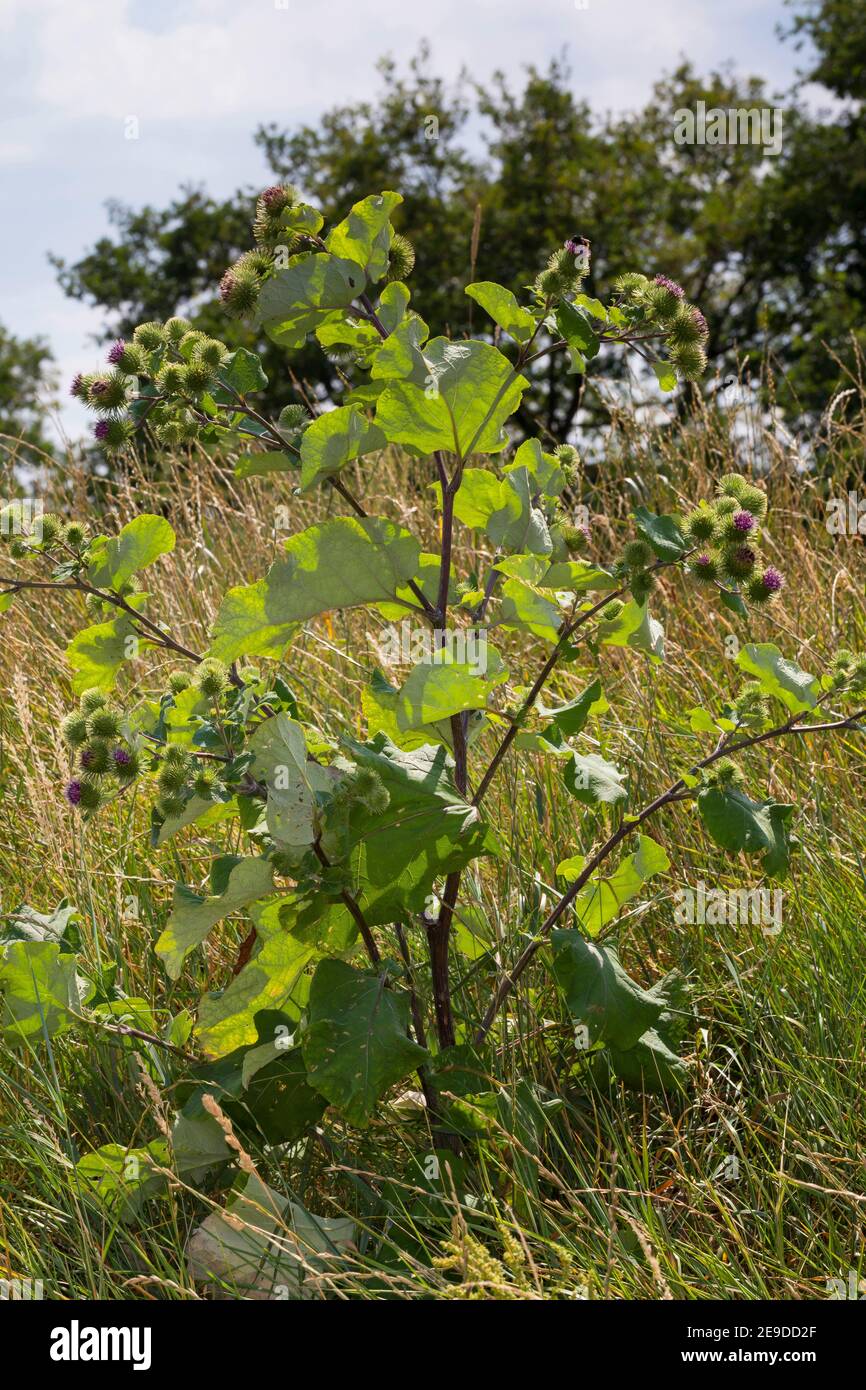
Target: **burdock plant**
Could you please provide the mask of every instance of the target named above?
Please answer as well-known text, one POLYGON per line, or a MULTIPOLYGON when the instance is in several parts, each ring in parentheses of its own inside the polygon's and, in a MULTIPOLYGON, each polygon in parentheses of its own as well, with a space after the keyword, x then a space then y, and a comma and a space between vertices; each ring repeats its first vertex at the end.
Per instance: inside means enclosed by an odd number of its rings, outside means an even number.
MULTIPOLYGON (((76 818, 133 798, 150 804, 153 853, 175 836, 200 833, 205 846, 227 825, 231 854, 216 854, 207 889, 179 884, 154 950, 168 978, 192 983, 201 946, 229 918, 248 913, 254 923, 231 969, 216 949, 188 1048, 219 1064, 219 1092, 276 1147, 314 1132, 329 1105, 341 1115, 342 1138, 384 1116, 387 1096, 417 1073, 439 1147, 472 1147, 476 1130, 454 1098, 464 1075, 479 1114, 496 1114, 487 1051, 509 1048, 522 1015, 506 1016, 541 954, 597 1059, 630 1084, 650 1089, 688 1085, 689 1065, 676 1051, 679 984, 668 978, 646 991, 623 972, 609 937, 621 913, 671 861, 652 831, 669 805, 689 801, 706 836, 728 852, 755 855, 768 878, 789 873, 794 808, 756 790, 757 753, 768 744, 860 729, 866 685, 866 657, 846 652, 813 676, 771 642, 744 641, 735 662, 745 682, 726 705, 695 708, 670 742, 670 783, 653 797, 606 756, 603 689, 610 649, 651 666, 666 659, 662 614, 702 588, 731 623, 779 601, 784 577, 773 562, 766 490, 746 475, 724 476, 713 499, 680 499, 666 515, 635 507, 627 534, 614 540, 581 522, 581 462, 571 442, 551 452, 541 437, 517 442, 513 418, 549 356, 566 353, 580 373, 596 371, 600 353, 629 352, 667 388, 699 378, 706 363, 707 321, 667 275, 623 275, 607 304, 585 292, 591 268, 586 244, 573 238, 554 250, 523 298, 488 280, 466 288, 491 321, 479 338, 430 337, 406 282, 415 254, 393 226, 402 198, 390 191, 364 198, 333 228, 292 187, 273 186, 257 200, 254 249, 225 271, 219 293, 233 315, 250 316, 288 356, 314 343, 341 356, 344 393, 315 419, 298 403, 272 421, 255 404, 267 381, 257 355, 202 334, 183 318, 143 324, 110 351, 110 374, 75 378, 73 393, 97 410, 99 443, 121 452, 139 429, 167 442, 223 442, 239 452, 238 477, 286 475, 302 495, 324 494, 322 519, 284 540, 268 573, 227 591, 209 633, 173 633, 170 613, 154 614, 158 578, 136 588, 136 577, 171 553, 176 537, 164 516, 140 514, 110 538, 68 521, 37 547, 25 535, 0 586, 4 600, 50 585, 86 596, 98 620, 74 638, 67 652, 79 705, 62 725, 69 756, 64 793, 76 818), (507 851, 487 813, 491 789, 530 758, 545 758, 576 804, 583 844, 563 844, 560 892, 546 883, 532 910, 468 972, 454 959, 489 859, 507 851), (423 627, 429 647, 393 684, 373 670, 341 737, 291 688, 300 628, 353 607, 423 627), (387 446, 401 450, 435 502, 438 549, 425 552, 403 515, 371 514, 357 488, 370 459, 387 446), (520 651, 514 672, 490 640, 483 672, 446 648, 443 635, 484 627, 520 651), (474 532, 485 560, 479 574, 465 569, 459 528, 474 532), (566 670, 586 676, 577 698, 549 703, 566 670), (271 1086, 252 1084, 277 1034, 271 1086), (157 681, 147 673, 154 654, 174 668, 157 681)), ((201 1078, 183 1091, 178 1125, 206 1126, 201 1078)), ((237 1159, 214 1120, 207 1148, 224 1165, 237 1159)))

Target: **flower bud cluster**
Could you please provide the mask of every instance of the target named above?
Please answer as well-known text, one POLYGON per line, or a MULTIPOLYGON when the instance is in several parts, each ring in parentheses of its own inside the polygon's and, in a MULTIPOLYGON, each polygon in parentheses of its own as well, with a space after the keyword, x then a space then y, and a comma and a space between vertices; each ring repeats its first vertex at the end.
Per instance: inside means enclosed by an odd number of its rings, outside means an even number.
POLYGON ((72 777, 66 784, 64 794, 69 804, 87 812, 94 812, 105 802, 114 790, 127 787, 140 775, 141 766, 139 754, 132 738, 125 733, 122 712, 99 689, 89 689, 81 696, 79 707, 65 718, 61 727, 64 740, 74 756, 75 764, 72 777))
POLYGON ((146 322, 135 328, 131 343, 119 338, 108 351, 107 361, 111 371, 86 376, 78 373, 71 385, 70 393, 98 414, 93 435, 107 453, 117 453, 129 444, 138 425, 131 409, 137 403, 160 441, 170 446, 191 442, 197 437, 198 425, 195 409, 203 394, 213 388, 217 373, 230 351, 222 342, 194 329, 189 321, 177 315, 163 322, 146 322), (143 382, 154 395, 146 396, 138 394, 143 382))
POLYGON ((662 335, 665 341, 669 361, 682 379, 697 380, 703 375, 707 365, 706 348, 709 332, 706 320, 699 308, 688 301, 681 286, 667 276, 659 274, 653 279, 638 273, 629 273, 619 277, 615 285, 619 307, 626 317, 630 328, 655 329, 662 335))
POLYGON ((729 584, 741 590, 754 605, 768 604, 780 591, 784 582, 781 572, 774 566, 765 563, 757 546, 767 511, 767 498, 764 490, 739 474, 731 473, 722 478, 718 486, 716 498, 710 503, 702 502, 685 517, 684 532, 695 553, 690 563, 690 571, 697 581, 708 585, 729 584))
POLYGON ((834 657, 829 670, 826 683, 832 692, 860 699, 866 692, 866 655, 854 653, 847 649, 840 649, 834 657))

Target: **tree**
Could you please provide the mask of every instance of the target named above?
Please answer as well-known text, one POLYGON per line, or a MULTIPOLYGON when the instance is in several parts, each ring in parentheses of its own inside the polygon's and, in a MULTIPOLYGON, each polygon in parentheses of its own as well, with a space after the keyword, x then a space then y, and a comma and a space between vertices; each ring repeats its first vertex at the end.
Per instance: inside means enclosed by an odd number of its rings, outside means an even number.
POLYGON ((780 304, 780 318, 790 312, 787 356, 792 387, 802 399, 821 409, 833 390, 846 383, 834 357, 850 370, 854 367, 856 348, 866 345, 863 323, 866 304, 866 137, 863 104, 866 93, 866 9, 856 0, 796 0, 794 22, 788 33, 800 48, 807 39, 815 47, 802 74, 803 81, 824 84, 837 99, 833 120, 800 121, 792 128, 786 180, 778 179, 776 203, 790 225, 808 230, 803 253, 792 267, 792 281, 787 298, 780 304), (826 342, 833 356, 822 348, 826 342))
MULTIPOLYGON (((863 186, 856 172, 864 141, 859 111, 820 121, 795 100, 786 110, 782 152, 772 155, 760 144, 677 144, 673 138, 676 112, 704 100, 709 108, 760 108, 772 104, 762 82, 717 73, 701 78, 686 63, 658 83, 646 108, 631 115, 598 119, 574 94, 571 73, 561 60, 528 72, 520 91, 499 74, 485 87, 463 76, 453 89, 431 74, 429 53, 424 48, 402 76, 391 61, 381 63, 382 89, 376 100, 333 108, 314 126, 260 128, 255 137, 276 177, 298 184, 332 222, 371 187, 401 187, 405 198, 396 220, 400 232, 426 247, 415 274, 417 310, 458 338, 478 328, 478 314, 462 291, 472 278, 498 281, 516 293, 534 276, 549 247, 579 233, 593 242, 589 293, 605 296, 616 276, 636 263, 676 279, 707 308, 710 364, 723 375, 770 350, 791 375, 779 389, 779 401, 793 418, 815 416, 841 376, 825 345, 844 358, 864 307, 863 186), (473 157, 469 135, 482 146, 473 157)), ((240 247, 251 198, 247 190, 221 204, 188 189, 165 211, 110 206, 119 241, 107 238, 71 267, 56 261, 66 292, 106 307, 109 333, 127 332, 140 318, 186 312, 208 333, 215 329, 215 300, 207 295, 240 247)), ((566 364, 550 360, 534 370, 532 404, 521 408, 517 423, 523 431, 566 437, 583 409, 591 418, 600 403, 566 364)), ((341 393, 339 359, 323 361, 310 349, 296 361, 296 388, 336 399, 341 393)), ((845 93, 844 57, 823 58, 815 72, 845 93)), ((279 382, 275 348, 259 338, 269 376, 279 382)), ((285 404, 286 394, 270 397, 269 408, 285 404)), ((811 21, 822 42, 826 26, 811 21)))
POLYGON ((45 415, 52 402, 48 396, 56 387, 56 378, 52 367, 53 359, 47 343, 42 338, 26 339, 17 338, 0 323, 0 450, 3 456, 18 456, 21 451, 16 441, 22 441, 46 452, 51 452, 51 445, 43 433, 45 415))

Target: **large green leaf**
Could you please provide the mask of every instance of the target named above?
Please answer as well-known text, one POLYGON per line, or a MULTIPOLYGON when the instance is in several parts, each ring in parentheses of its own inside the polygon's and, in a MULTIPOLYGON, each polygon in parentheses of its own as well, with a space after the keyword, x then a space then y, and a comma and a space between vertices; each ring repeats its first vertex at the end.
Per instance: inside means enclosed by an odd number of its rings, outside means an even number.
POLYGON ((598 354, 600 342, 599 338, 582 312, 566 301, 561 301, 555 312, 556 326, 568 345, 571 358, 571 371, 583 373, 587 362, 598 354))
POLYGON ((308 333, 315 330, 334 310, 348 307, 365 288, 364 272, 357 262, 323 252, 297 257, 285 268, 276 272, 262 286, 257 309, 257 322, 276 344, 290 349, 302 346, 308 333))
POLYGON ((661 623, 651 617, 645 604, 639 604, 633 599, 626 603, 616 619, 599 621, 597 636, 603 645, 620 646, 647 653, 652 661, 662 660, 664 656, 664 631, 661 623))
POLYGON ((258 355, 241 346, 226 358, 222 364, 217 375, 219 381, 241 395, 264 391, 268 384, 268 379, 261 365, 261 361, 258 355))
POLYGON ((599 947, 588 941, 576 930, 555 930, 551 936, 553 947, 553 973, 564 995, 568 1009, 576 1023, 586 1025, 589 1043, 606 1042, 621 1048, 630 1048, 658 1019, 662 1010, 661 1002, 640 986, 623 969, 614 945, 599 947))
POLYGON ((466 287, 465 293, 482 307, 499 326, 510 336, 520 343, 526 342, 534 333, 537 321, 529 311, 521 307, 513 293, 506 288, 494 282, 485 281, 472 283, 466 287))
POLYGON ((213 632, 211 654, 231 662, 244 653, 279 654, 291 636, 294 625, 326 611, 394 599, 400 588, 417 573, 421 547, 406 529, 382 518, 370 517, 362 519, 342 517, 315 525, 287 541, 282 556, 274 562, 266 578, 253 585, 230 589, 223 600, 213 632))
POLYGON ((543 452, 539 439, 533 438, 527 440, 519 447, 511 464, 507 465, 504 471, 506 475, 519 469, 525 469, 531 482, 531 493, 556 498, 562 491, 567 480, 559 459, 554 455, 543 452))
POLYGON ((382 732, 401 749, 416 748, 436 741, 436 736, 424 730, 402 731, 398 725, 396 708, 400 690, 376 666, 369 681, 361 690, 361 703, 366 729, 369 737, 382 732))
POLYGON ((482 709, 486 707, 492 687, 508 678, 504 668, 494 672, 479 674, 469 663, 452 660, 448 651, 444 649, 433 658, 416 664, 400 689, 395 705, 398 728, 403 731, 446 720, 455 714, 472 709, 482 709))
MULTIPOLYGON (((368 364, 375 359, 383 342, 378 328, 371 322, 345 315, 335 315, 333 319, 326 320, 316 331, 316 336, 323 347, 344 346, 349 348, 368 364)), ((397 281, 385 286, 376 309, 377 318, 389 337, 403 324, 411 294, 405 285, 397 281)))
POLYGON ((519 579, 525 583, 536 585, 549 567, 545 556, 541 556, 533 554, 515 554, 497 558, 494 567, 498 572, 507 577, 519 579))
POLYGON ((536 712, 542 717, 549 718, 564 736, 571 737, 580 733, 592 713, 602 712, 608 707, 606 699, 603 694, 600 680, 596 679, 575 699, 564 705, 557 707, 548 707, 540 703, 536 705, 536 712))
POLYGON ((204 995, 200 1005, 196 1034, 203 1049, 211 1055, 222 1056, 256 1040, 256 1015, 266 1009, 279 1009, 296 1016, 305 999, 298 987, 305 970, 318 955, 315 948, 299 941, 286 931, 279 931, 268 937, 223 992, 204 995))
MULTIPOLYGON (((381 324, 389 335, 405 320, 411 296, 409 289, 405 284, 399 281, 391 281, 383 288, 376 307, 376 314, 381 324)), ((381 341, 378 331, 374 329, 378 341, 381 341)))
POLYGON ((223 1129, 212 1116, 203 1110, 194 1116, 181 1113, 175 1117, 171 1132, 171 1143, 175 1166, 179 1174, 196 1183, 201 1181, 216 1168, 222 1167, 233 1155, 227 1144, 223 1129))
POLYGON ((356 763, 377 773, 390 797, 387 809, 375 815, 356 805, 349 821, 346 861, 352 891, 371 926, 395 921, 408 912, 422 912, 435 881, 468 864, 475 857, 497 851, 496 841, 478 812, 454 787, 454 762, 444 747, 428 744, 413 750, 399 749, 382 733, 364 745, 345 739, 344 747, 356 763))
POLYGON ((614 1076, 621 1080, 627 1087, 645 1092, 663 1093, 682 1090, 688 1084, 689 1072, 686 1062, 674 1052, 656 1030, 651 1029, 630 1049, 621 1049, 611 1046, 604 1055, 614 1076))
POLYGON ((737 664, 745 671, 756 678, 764 690, 781 701, 794 714, 815 707, 820 691, 820 684, 817 678, 804 671, 794 662, 784 657, 778 647, 772 643, 750 644, 744 646, 737 655, 737 664))
POLYGON ((200 1006, 196 1034, 204 1050, 212 1055, 223 1056, 255 1042, 257 1037, 257 1015, 268 1010, 277 1010, 297 1021, 306 1002, 308 979, 303 972, 326 952, 332 953, 352 948, 358 930, 349 913, 340 904, 324 903, 314 927, 304 921, 307 901, 292 895, 251 905, 250 913, 256 928, 257 940, 250 960, 222 992, 204 995, 200 1006))
POLYGON ((464 471, 461 486, 454 499, 454 515, 466 525, 484 530, 497 549, 524 552, 537 555, 549 555, 553 547, 543 511, 533 505, 529 472, 524 466, 510 470, 502 480, 486 469, 469 468, 464 471))
POLYGON ((579 896, 575 904, 577 912, 586 930, 594 937, 606 925, 618 917, 624 905, 639 893, 649 878, 668 869, 670 862, 664 849, 650 837, 641 835, 638 839, 638 849, 622 861, 612 874, 589 884, 579 896))
POLYGON ((280 215, 280 225, 288 231, 305 234, 311 237, 317 235, 324 224, 324 217, 318 209, 307 203, 300 202, 284 208, 280 215))
POLYGON ((176 1123, 172 1136, 176 1165, 182 1167, 178 1146, 178 1136, 194 1151, 199 1148, 205 1160, 222 1159, 216 1135, 207 1133, 211 1118, 202 1101, 211 1094, 231 1118, 240 1137, 250 1136, 271 1144, 293 1143, 318 1121, 327 1106, 326 1100, 309 1087, 301 1050, 295 1039, 297 1018, 273 1009, 259 1011, 256 1020, 257 1031, 251 1044, 234 1048, 217 1060, 194 1064, 194 1074, 181 1084, 179 1097, 184 1103, 178 1119, 189 1123, 185 1131, 176 1123))
POLYGON ((422 352, 428 369, 428 383, 425 388, 408 381, 390 382, 377 403, 376 422, 390 441, 401 443, 422 455, 445 449, 465 460, 472 452, 493 453, 505 447, 509 439, 503 425, 518 406, 528 382, 516 373, 507 358, 494 347, 477 341, 456 342, 440 337, 430 341, 422 352))
POLYGON ((362 971, 336 960, 324 960, 318 966, 310 989, 309 1022, 301 1044, 311 1084, 352 1123, 364 1128, 373 1117, 379 1101, 388 1088, 427 1061, 428 1053, 408 1037, 409 995, 387 987, 387 977, 371 971, 362 971))
POLYGON ((184 884, 176 884, 172 913, 156 944, 156 952, 161 957, 170 978, 177 980, 187 955, 204 940, 214 926, 226 917, 273 891, 273 868, 267 860, 260 858, 239 859, 230 870, 224 892, 203 898, 184 884))
POLYGON ((77 1020, 86 988, 77 976, 74 955, 52 940, 10 941, 0 948, 0 1037, 8 1046, 19 1046, 68 1030, 77 1020))
POLYGON ((688 1025, 688 985, 679 970, 672 970, 647 992, 647 997, 662 1009, 653 1025, 631 1046, 626 1048, 611 1040, 606 1049, 597 1058, 597 1075, 607 1079, 619 1079, 628 1087, 644 1092, 663 1093, 682 1090, 688 1082, 689 1074, 687 1063, 673 1050, 680 1045, 688 1025))
POLYGON ((66 658, 74 672, 72 687, 75 694, 79 695, 89 688, 96 688, 107 693, 114 689, 118 671, 123 663, 137 655, 149 645, 140 639, 136 633, 132 618, 122 613, 119 617, 104 623, 93 625, 77 633, 66 648, 66 658))
POLYGON ((159 1139, 137 1148, 126 1148, 120 1144, 110 1143, 80 1158, 75 1166, 76 1175, 88 1196, 113 1217, 125 1223, 134 1220, 146 1200, 161 1193, 165 1188, 167 1179, 164 1173, 155 1172, 154 1168, 166 1168, 169 1162, 168 1147, 164 1139, 159 1139))
MULTIPOLYGON (((437 603, 442 558, 440 553, 422 552, 413 583, 433 606, 437 603)), ((418 604, 417 597, 407 584, 398 588, 396 601, 380 603, 376 606, 381 615, 389 621, 396 622, 406 617, 406 605, 410 603, 417 608, 418 604)), ((409 657, 395 658, 395 664, 424 655, 429 648, 430 632, 425 626, 418 625, 413 628, 409 657), (417 642, 418 650, 411 650, 412 644, 417 642)), ((448 588, 448 606, 454 604, 458 598, 457 585, 452 575, 448 588)))
POLYGON ((677 384, 677 378, 676 369, 669 361, 655 360, 650 363, 661 389, 666 392, 673 391, 677 384))
POLYGON ((319 481, 332 476, 348 463, 368 453, 381 449, 387 441, 382 433, 357 406, 345 406, 323 413, 305 430, 301 442, 301 491, 311 490, 319 481))
POLYGON ((363 688, 361 696, 362 706, 369 738, 382 732, 399 748, 407 750, 441 742, 447 747, 453 747, 449 721, 434 725, 425 725, 415 729, 403 730, 398 723, 397 706, 400 695, 399 689, 386 679, 380 670, 375 669, 369 684, 363 688))
POLYGON ((103 538, 95 544, 88 570, 88 580, 95 587, 118 590, 135 574, 148 566, 162 555, 172 551, 175 544, 175 533, 166 519, 159 515, 141 514, 124 526, 117 536, 110 539, 103 538))
POLYGON ((266 824, 273 839, 279 846, 298 847, 312 845, 317 834, 316 823, 317 792, 332 790, 334 780, 326 769, 308 759, 303 727, 285 714, 280 713, 259 724, 249 741, 248 748, 254 756, 251 772, 267 787, 266 824))
POLYGON ((65 952, 74 952, 80 949, 81 937, 79 926, 81 919, 77 909, 64 898, 56 909, 48 913, 42 913, 23 903, 5 915, 5 924, 0 930, 0 947, 14 941, 53 941, 65 952))
POLYGON ((737 788, 705 788, 698 794, 697 805, 704 825, 715 842, 730 852, 764 853, 762 864, 765 871, 770 877, 784 877, 788 869, 791 848, 790 823, 794 809, 793 805, 769 800, 757 802, 737 788))
POLYGON ((387 270, 391 237, 390 219, 394 210, 403 200, 401 195, 388 191, 375 195, 371 195, 353 205, 346 219, 334 227, 327 238, 326 245, 333 254, 361 266, 368 280, 373 284, 381 279, 387 270))
POLYGON ((620 582, 607 571, 587 562, 576 560, 554 562, 536 581, 540 587, 574 592, 616 590, 620 582))
POLYGON ((252 1051, 269 1054, 267 1062, 257 1067, 240 1100, 227 1105, 228 1112, 242 1132, 249 1129, 251 1122, 268 1144, 275 1145, 295 1142, 320 1120, 327 1106, 327 1100, 309 1086, 301 1046, 294 1046, 285 1051, 276 1050, 273 1042, 252 1051))
POLYGON ((634 518, 638 530, 660 560, 668 562, 678 560, 688 548, 688 543, 680 528, 678 521, 673 516, 654 514, 642 506, 635 507, 634 518))
POLYGON ((596 753, 582 754, 574 752, 564 769, 564 779, 566 787, 577 800, 588 805, 600 803, 614 805, 628 796, 624 783, 625 775, 615 765, 596 753))
POLYGON ((413 311, 392 331, 374 354, 371 365, 371 375, 372 383, 379 386, 380 395, 386 381, 408 379, 418 386, 424 386, 427 376, 427 369, 422 350, 428 336, 428 325, 413 311))
POLYGON ((513 577, 505 581, 501 589, 501 598, 497 618, 497 625, 514 630, 525 631, 553 644, 557 641, 562 623, 562 615, 558 606, 546 595, 533 586, 513 577))

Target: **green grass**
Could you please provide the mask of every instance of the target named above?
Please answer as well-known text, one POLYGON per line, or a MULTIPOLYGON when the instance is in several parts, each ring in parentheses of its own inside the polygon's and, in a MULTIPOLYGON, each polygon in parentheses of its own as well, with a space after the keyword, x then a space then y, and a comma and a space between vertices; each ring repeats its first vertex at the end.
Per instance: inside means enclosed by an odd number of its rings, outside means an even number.
MULTIPOLYGON (((352 1216, 357 1246, 317 1272, 314 1294, 340 1298, 546 1298, 691 1299, 824 1298, 827 1280, 860 1268, 863 1220, 866 856, 862 739, 795 739, 748 755, 744 768, 753 787, 797 804, 798 849, 777 937, 753 925, 681 926, 673 918, 674 893, 700 879, 717 887, 756 882, 756 868, 722 857, 708 841, 689 805, 675 805, 645 828, 667 848, 673 866, 615 929, 625 966, 646 986, 675 966, 688 975, 692 991, 683 1044, 693 1079, 685 1096, 646 1096, 597 1082, 580 1052, 541 953, 513 995, 488 1060, 496 1107, 476 1119, 487 1131, 437 1187, 422 1172, 432 1142, 425 1113, 385 1109, 363 1134, 346 1128, 328 1111, 320 1135, 290 1150, 252 1152, 248 1159, 271 1185, 322 1217, 352 1216)), ((0 1061, 0 1252, 5 1276, 43 1279, 47 1298, 193 1298, 211 1295, 188 1274, 184 1252, 190 1232, 225 1198, 223 1188, 180 1183, 124 1226, 94 1206, 74 1173, 76 1159, 105 1143, 138 1144, 160 1137, 182 1069, 172 1055, 92 1027, 0 1061)), ((6 616, 0 659, 0 845, 5 913, 23 901, 45 911, 66 895, 83 913, 84 963, 151 1008, 157 1027, 226 980, 247 925, 241 920, 217 931, 172 987, 152 953, 175 879, 201 882, 213 851, 237 848, 237 840, 194 830, 153 857, 144 802, 110 810, 82 829, 62 804, 63 756, 56 729, 69 701, 61 651, 82 614, 53 597, 6 616)), ((669 660, 652 672, 628 652, 602 658, 609 713, 590 730, 602 753, 629 768, 634 805, 653 797, 697 748, 682 711, 719 700, 735 683, 724 640, 738 625, 675 580, 653 600, 668 630, 669 660)), ((273 550, 272 520, 277 502, 289 504, 296 530, 321 513, 271 486, 216 484, 210 464, 180 462, 158 491, 138 475, 103 490, 93 522, 106 527, 162 500, 178 533, 178 552, 160 568, 159 606, 182 639, 200 640, 224 586, 262 573, 273 550)), ((513 958, 554 897, 556 864, 598 842, 603 819, 567 796, 555 762, 507 760, 486 806, 505 853, 468 871, 464 891, 504 963, 513 958)), ((803 480, 767 439, 752 444, 771 459, 773 558, 790 576, 777 616, 757 621, 752 637, 773 640, 808 668, 839 643, 862 648, 866 634, 861 543, 826 536, 819 483, 803 480)), ((726 427, 713 416, 673 434, 644 431, 626 414, 611 427, 605 471, 590 486, 603 559, 605 528, 622 524, 636 499, 663 510, 705 493, 733 461, 726 427)), ((359 691, 373 662, 361 616, 311 625, 290 660, 289 678, 303 704, 328 732, 358 732, 359 691)), ((406 482, 403 461, 387 457, 359 483, 370 505, 416 525, 422 490, 406 482)), ((495 972, 489 959, 457 958, 454 1001, 459 1027, 469 1037, 483 1013, 495 972)), ((542 658, 540 645, 500 638, 516 686, 532 677, 542 658)), ((596 666, 589 654, 557 678, 557 694, 576 694, 596 666)), ((834 454, 840 473, 861 435, 840 425, 834 454)), ((463 531, 456 561, 464 574, 480 562, 463 531)), ((71 472, 67 494, 83 497, 83 480, 71 472)), ((420 951, 421 928, 412 927, 409 945, 420 951)))

